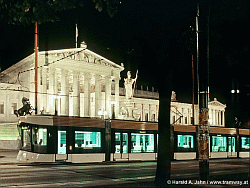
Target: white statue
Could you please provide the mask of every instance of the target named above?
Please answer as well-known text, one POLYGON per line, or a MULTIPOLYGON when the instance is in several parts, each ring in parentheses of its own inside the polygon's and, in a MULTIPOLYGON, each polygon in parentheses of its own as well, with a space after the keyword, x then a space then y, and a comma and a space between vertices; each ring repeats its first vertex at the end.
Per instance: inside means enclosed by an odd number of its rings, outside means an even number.
POLYGON ((176 93, 173 91, 172 90, 171 101, 176 101, 176 93))
POLYGON ((126 91, 126 99, 131 99, 133 96, 133 84, 136 82, 137 78, 138 70, 137 71, 136 78, 134 79, 131 78, 131 73, 129 70, 127 73, 127 78, 124 78, 124 84, 126 91))

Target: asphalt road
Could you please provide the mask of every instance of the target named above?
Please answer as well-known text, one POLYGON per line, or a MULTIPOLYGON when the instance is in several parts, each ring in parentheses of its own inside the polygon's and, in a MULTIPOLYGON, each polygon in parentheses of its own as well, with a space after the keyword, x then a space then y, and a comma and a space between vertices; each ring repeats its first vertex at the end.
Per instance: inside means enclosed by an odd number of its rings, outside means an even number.
MULTIPOLYGON (((42 164, 20 165, 1 165, 1 175, 0 186, 3 187, 93 187, 97 186, 102 187, 107 187, 132 186, 139 185, 147 187, 153 186, 153 182, 156 171, 156 162, 133 162, 129 163, 109 163, 87 164, 42 164)), ((242 184, 247 180, 247 176, 249 169, 249 159, 222 159, 218 160, 210 160, 210 180, 219 180, 223 181, 222 184, 229 183, 225 181, 231 181, 235 183, 229 187, 239 186, 240 182, 235 182, 240 180, 242 184)), ((192 186, 211 187, 216 187, 213 185, 197 185, 196 179, 198 179, 198 172, 199 166, 198 161, 193 160, 191 161, 173 161, 172 164, 171 184, 175 184, 176 187, 183 187, 175 183, 180 183, 185 184, 186 179, 189 183, 193 182, 192 186)), ((248 187, 247 182, 246 181, 244 187, 248 187)), ((224 185, 221 187, 228 187, 224 185)), ((211 184, 209 183, 205 182, 207 184, 211 184)))

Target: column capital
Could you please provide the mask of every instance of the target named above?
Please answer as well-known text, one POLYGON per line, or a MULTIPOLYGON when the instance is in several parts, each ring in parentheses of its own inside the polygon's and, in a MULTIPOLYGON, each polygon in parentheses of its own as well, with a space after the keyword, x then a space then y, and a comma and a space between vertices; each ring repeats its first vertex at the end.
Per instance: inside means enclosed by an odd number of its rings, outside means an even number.
POLYGON ((50 72, 55 72, 56 68, 50 66, 48 67, 49 71, 50 72))
POLYGON ((73 69, 72 74, 75 75, 79 76, 80 74, 80 72, 75 70, 74 71, 73 69))
POLYGON ((94 77, 96 79, 101 80, 102 76, 98 74, 95 74, 94 77))

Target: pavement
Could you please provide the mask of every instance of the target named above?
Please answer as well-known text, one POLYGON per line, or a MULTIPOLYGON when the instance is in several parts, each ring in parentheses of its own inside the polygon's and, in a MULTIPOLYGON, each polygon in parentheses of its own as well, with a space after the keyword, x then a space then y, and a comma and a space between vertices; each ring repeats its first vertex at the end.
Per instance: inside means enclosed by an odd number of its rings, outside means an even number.
POLYGON ((12 150, 0 149, 0 165, 5 165, 18 164, 22 164, 22 163, 17 161, 17 155, 19 151, 20 150, 12 150))
MULTIPOLYGON (((1 165, 23 165, 27 163, 19 162, 18 162, 16 158, 17 158, 18 150, 10 150, 0 149, 0 167, 1 169, 1 165)), ((154 178, 148 178, 150 179, 139 180, 133 181, 131 180, 124 183, 102 186, 103 187, 112 187, 116 188, 121 187, 151 187, 158 188, 154 183, 154 178)), ((179 185, 175 185, 171 183, 170 184, 170 185, 166 187, 227 187, 229 186, 223 185, 207 185, 197 184, 189 185, 191 184, 185 185, 186 184, 179 185)), ((231 179, 237 180, 238 178, 241 179, 248 179, 248 174, 244 173, 246 174, 236 174, 228 175, 227 178, 229 180, 233 180, 231 179)), ((222 178, 218 175, 213 177, 211 175, 210 180, 219 180, 222 178)), ((181 176, 179 180, 170 180, 173 181, 181 181, 184 179, 181 176)), ((249 187, 249 185, 243 185, 241 186, 236 186, 239 187, 249 187)), ((198 179, 196 178, 192 178, 191 177, 192 181, 196 181, 198 179)), ((101 187, 97 185, 98 186, 90 186, 93 187, 101 187)), ((237 187, 231 185, 230 187, 237 187)), ((224 179, 226 177, 222 175, 224 179)), ((161 186, 159 187, 163 187, 165 186, 161 186)))

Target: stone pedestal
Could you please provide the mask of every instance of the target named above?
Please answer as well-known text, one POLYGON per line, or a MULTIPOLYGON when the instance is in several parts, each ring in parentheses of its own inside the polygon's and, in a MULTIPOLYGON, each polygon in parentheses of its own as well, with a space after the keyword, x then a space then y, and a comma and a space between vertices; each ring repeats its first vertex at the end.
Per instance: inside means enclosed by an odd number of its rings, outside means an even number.
POLYGON ((127 113, 127 115, 126 119, 129 120, 135 120, 135 118, 133 116, 134 103, 135 103, 133 99, 128 99, 124 101, 126 107, 127 113))

